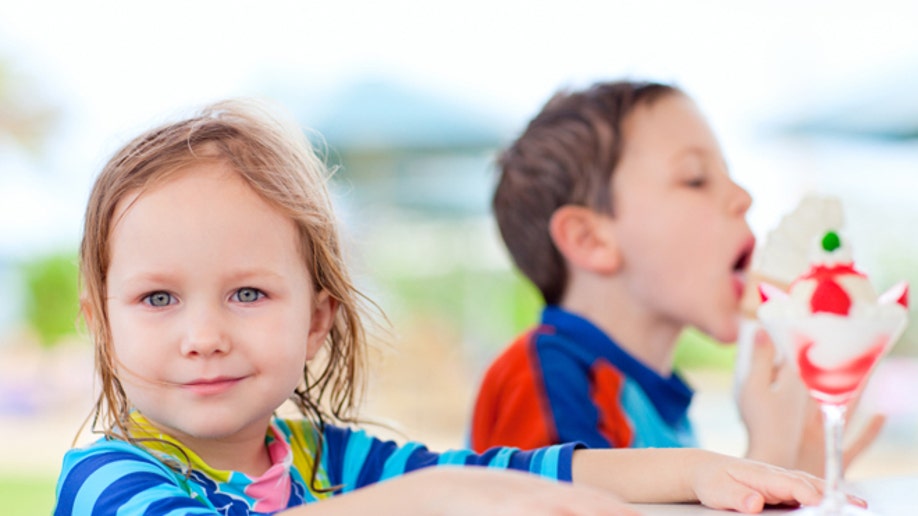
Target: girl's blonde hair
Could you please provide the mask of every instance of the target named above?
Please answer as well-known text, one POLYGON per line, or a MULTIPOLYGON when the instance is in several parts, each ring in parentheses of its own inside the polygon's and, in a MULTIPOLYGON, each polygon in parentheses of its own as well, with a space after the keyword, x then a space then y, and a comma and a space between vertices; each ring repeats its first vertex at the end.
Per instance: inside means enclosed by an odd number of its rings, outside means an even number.
POLYGON ((110 241, 116 206, 129 195, 163 182, 175 173, 196 164, 219 161, 229 164, 264 200, 294 221, 300 237, 299 246, 317 292, 324 290, 339 304, 336 318, 323 350, 324 356, 316 372, 304 365, 304 380, 291 399, 302 413, 322 428, 329 417, 346 422, 354 421, 356 406, 363 389, 366 340, 361 320, 363 295, 355 288, 345 266, 328 190, 329 171, 296 124, 280 119, 257 101, 229 100, 206 106, 191 117, 150 130, 129 142, 110 159, 95 182, 88 204, 80 253, 80 265, 84 310, 95 347, 96 367, 102 385, 92 413, 92 429, 104 433, 108 437, 132 440, 127 427, 131 407, 117 374, 106 305, 106 275, 110 262, 110 241))

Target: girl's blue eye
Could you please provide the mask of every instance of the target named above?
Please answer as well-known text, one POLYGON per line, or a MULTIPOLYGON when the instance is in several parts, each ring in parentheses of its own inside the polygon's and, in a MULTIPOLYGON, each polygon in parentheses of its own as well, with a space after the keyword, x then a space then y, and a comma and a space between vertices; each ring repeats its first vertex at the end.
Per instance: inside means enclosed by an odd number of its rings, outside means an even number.
POLYGON ((236 291, 233 296, 234 300, 245 303, 249 303, 257 301, 263 297, 264 297, 264 293, 257 289, 249 287, 244 287, 236 291))
POLYGON ((172 303, 173 299, 174 299, 172 295, 167 292, 159 291, 149 294, 143 299, 145 303, 155 307, 163 307, 167 306, 172 303))

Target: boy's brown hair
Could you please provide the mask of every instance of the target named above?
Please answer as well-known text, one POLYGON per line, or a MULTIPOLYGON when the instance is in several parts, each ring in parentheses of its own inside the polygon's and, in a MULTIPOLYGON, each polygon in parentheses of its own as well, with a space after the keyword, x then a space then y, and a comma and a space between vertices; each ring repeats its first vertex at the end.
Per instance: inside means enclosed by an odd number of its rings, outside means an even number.
POLYGON ((551 98, 518 138, 497 158, 500 176, 493 199, 493 208, 502 237, 516 265, 538 288, 547 304, 557 304, 565 291, 568 273, 564 260, 550 236, 549 224, 554 211, 565 205, 573 204, 612 214, 611 183, 614 171, 620 161, 624 145, 623 122, 637 106, 650 104, 665 95, 682 93, 677 87, 653 82, 616 81, 597 83, 582 91, 561 91, 551 98))

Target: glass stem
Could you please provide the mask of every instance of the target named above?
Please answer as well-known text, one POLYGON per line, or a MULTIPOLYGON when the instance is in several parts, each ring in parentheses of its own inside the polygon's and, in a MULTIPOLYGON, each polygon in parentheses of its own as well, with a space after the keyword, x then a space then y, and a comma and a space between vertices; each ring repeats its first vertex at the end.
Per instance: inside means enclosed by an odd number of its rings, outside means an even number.
POLYGON ((825 490, 823 506, 839 508, 846 504, 842 490, 843 473, 843 452, 842 448, 846 409, 846 405, 821 404, 821 408, 824 418, 825 440, 825 490))

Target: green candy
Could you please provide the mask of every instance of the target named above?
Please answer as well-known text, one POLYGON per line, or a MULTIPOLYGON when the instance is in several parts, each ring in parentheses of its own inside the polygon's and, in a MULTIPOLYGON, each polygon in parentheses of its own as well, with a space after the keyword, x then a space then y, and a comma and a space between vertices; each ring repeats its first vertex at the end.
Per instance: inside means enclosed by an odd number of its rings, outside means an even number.
POLYGON ((837 249, 841 246, 841 240, 838 234, 834 231, 827 231, 822 239, 821 244, 823 249, 828 252, 831 252, 837 249))

